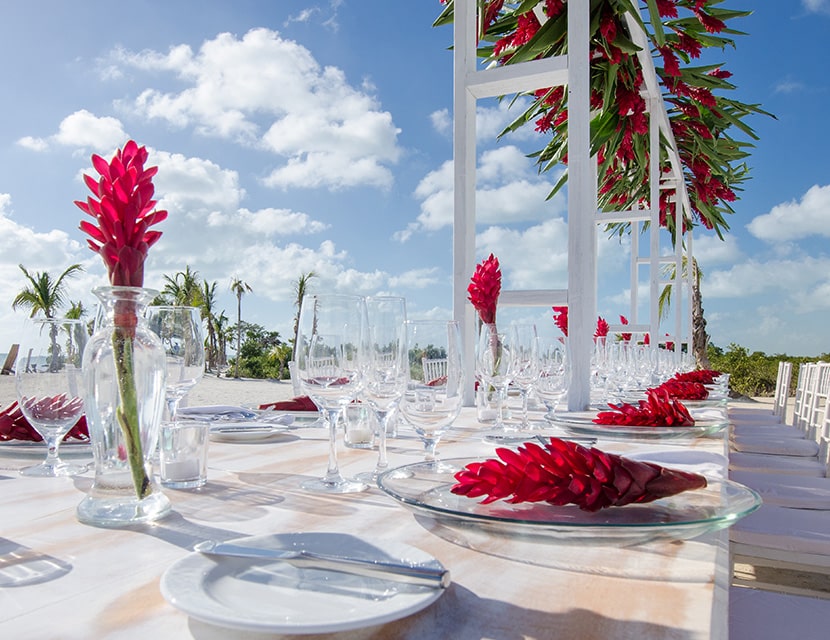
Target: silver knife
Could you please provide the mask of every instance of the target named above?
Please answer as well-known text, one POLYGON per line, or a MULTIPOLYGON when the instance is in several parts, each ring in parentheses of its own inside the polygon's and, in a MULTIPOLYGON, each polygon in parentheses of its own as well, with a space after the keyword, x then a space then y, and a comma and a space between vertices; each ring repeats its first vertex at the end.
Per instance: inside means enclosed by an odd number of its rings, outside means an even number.
POLYGON ((194 551, 211 556, 224 556, 267 559, 286 562, 297 567, 323 569, 435 588, 446 588, 451 584, 450 571, 442 567, 433 567, 347 557, 319 553, 301 549, 296 550, 259 548, 230 543, 217 543, 213 541, 206 541, 195 545, 194 551))

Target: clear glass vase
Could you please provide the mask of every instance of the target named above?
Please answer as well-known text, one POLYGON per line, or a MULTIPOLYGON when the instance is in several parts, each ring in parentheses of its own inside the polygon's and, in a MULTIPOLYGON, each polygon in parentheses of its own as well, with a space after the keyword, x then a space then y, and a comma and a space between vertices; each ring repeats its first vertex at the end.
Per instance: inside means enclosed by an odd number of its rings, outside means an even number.
POLYGON ((172 506, 153 477, 151 457, 156 448, 165 402, 166 365, 164 348, 156 334, 149 329, 144 318, 145 307, 158 292, 140 287, 100 287, 93 291, 101 302, 102 308, 97 329, 85 348, 83 358, 84 406, 95 462, 95 476, 93 486, 75 511, 80 522, 103 527, 115 527, 157 520, 168 514, 172 506))

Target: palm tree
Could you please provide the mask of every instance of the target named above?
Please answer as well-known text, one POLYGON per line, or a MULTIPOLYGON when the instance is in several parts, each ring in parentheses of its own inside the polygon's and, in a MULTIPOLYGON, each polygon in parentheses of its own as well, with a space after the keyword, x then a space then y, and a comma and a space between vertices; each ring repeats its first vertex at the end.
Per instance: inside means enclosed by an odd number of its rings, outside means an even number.
POLYGON ((53 318, 57 309, 64 305, 64 291, 65 285, 64 280, 79 271, 83 271, 83 267, 79 264, 73 264, 62 273, 55 281, 48 272, 36 272, 32 276, 23 265, 19 263, 19 267, 30 284, 20 291, 12 302, 13 309, 20 307, 31 309, 30 317, 34 317, 41 310, 47 318, 53 318))
MULTIPOLYGON (((692 257, 691 311, 693 353, 697 366, 702 369, 711 369, 708 354, 709 335, 706 331, 706 321, 704 315, 700 285, 703 275, 698 265, 696 258, 692 257)), ((667 284, 661 292, 658 301, 659 315, 661 319, 667 316, 670 307, 673 287, 667 284)), ((676 275, 676 266, 674 262, 663 266, 663 276, 668 280, 674 280, 676 275)), ((688 271, 688 259, 684 253, 681 264, 681 277, 686 278, 688 271)))
POLYGON ((215 281, 209 285, 207 281, 202 282, 200 311, 202 319, 205 321, 208 333, 207 366, 209 370, 215 369, 217 365, 217 360, 218 350, 215 319, 216 295, 217 282, 215 281))
POLYGON ((217 359, 218 361, 217 366, 220 367, 227 364, 227 343, 228 339, 232 339, 231 328, 228 323, 230 321, 223 310, 219 315, 214 318, 215 328, 218 347, 217 359))
MULTIPOLYGON (((75 335, 69 337, 67 348, 68 358, 80 361, 80 357, 87 340, 88 330, 83 327, 79 326, 75 328, 75 335)), ((70 303, 70 309, 65 313, 65 317, 69 319, 82 319, 87 312, 82 301, 74 301, 70 303)))
POLYGON ((294 304, 297 308, 297 312, 294 318, 293 332, 294 332, 292 359, 296 360, 296 354, 299 326, 299 315, 301 303, 304 296, 308 290, 310 282, 317 275, 311 271, 300 275, 294 285, 295 300, 294 304))
POLYGON ((179 306, 192 306, 196 307, 200 306, 202 291, 200 285, 199 275, 197 271, 192 271, 188 264, 185 269, 186 270, 177 272, 174 276, 164 275, 166 283, 162 291, 162 298, 171 304, 179 306))
POLYGON ((247 292, 252 292, 252 288, 246 283, 234 276, 230 287, 232 292, 236 295, 238 303, 237 312, 237 344, 235 366, 235 378, 239 378, 239 370, 241 347, 241 336, 242 332, 241 313, 241 304, 242 296, 247 292))

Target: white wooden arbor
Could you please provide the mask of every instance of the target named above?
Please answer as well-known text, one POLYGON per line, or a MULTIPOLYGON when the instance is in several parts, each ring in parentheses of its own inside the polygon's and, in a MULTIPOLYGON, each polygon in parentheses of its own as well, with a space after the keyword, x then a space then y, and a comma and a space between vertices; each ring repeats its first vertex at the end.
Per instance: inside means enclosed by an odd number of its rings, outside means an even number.
MULTIPOLYGON (((691 269, 687 269, 686 280, 681 281, 684 244, 691 265, 692 237, 688 230, 683 243, 679 233, 673 256, 660 256, 659 189, 677 188, 678 222, 691 211, 679 158, 645 34, 635 21, 627 17, 633 40, 642 50, 638 53, 645 81, 644 93, 650 115, 650 209, 599 214, 597 203, 596 159, 590 156, 589 49, 589 0, 568 1, 568 55, 479 70, 476 55, 477 0, 455 0, 454 37, 454 168, 453 315, 463 328, 465 371, 473 372, 476 328, 475 311, 467 300, 467 285, 475 268, 476 110, 477 100, 567 84, 568 96, 568 289, 502 291, 499 305, 536 306, 568 305, 569 311, 569 340, 572 358, 572 379, 568 402, 569 410, 586 409, 590 400, 590 362, 597 311, 597 235, 600 227, 612 222, 631 222, 631 308, 626 332, 649 333, 656 345, 659 324, 658 299, 661 286, 674 286, 674 328, 671 336, 678 351, 684 341, 691 352, 691 269), (640 265, 649 269, 649 321, 638 321, 638 278, 640 265), (661 133, 669 154, 672 172, 661 176, 659 168, 661 133), (649 224, 648 255, 641 256, 640 231, 645 223, 649 224), (661 265, 674 262, 675 279, 667 283, 661 277, 661 265), (683 339, 683 296, 686 300, 686 335, 683 339)), ((466 403, 473 403, 473 376, 469 376, 466 403)), ((610 333, 622 331, 622 325, 611 325, 610 333)), ((537 17, 544 22, 545 16, 537 9, 537 17)))

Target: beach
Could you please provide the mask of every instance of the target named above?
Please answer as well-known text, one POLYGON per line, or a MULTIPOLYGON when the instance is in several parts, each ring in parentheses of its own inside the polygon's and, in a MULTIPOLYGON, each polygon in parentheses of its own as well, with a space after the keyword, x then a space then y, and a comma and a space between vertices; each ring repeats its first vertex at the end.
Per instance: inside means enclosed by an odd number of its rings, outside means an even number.
MULTIPOLYGON (((189 393, 181 406, 195 406, 221 404, 249 406, 289 399, 294 396, 290 380, 280 380, 218 377, 214 374, 206 374, 189 393)), ((16 398, 14 376, 3 374, 0 378, 0 408, 8 407, 16 398)))

